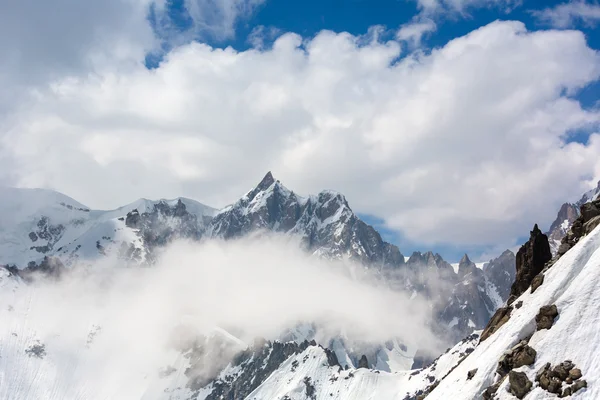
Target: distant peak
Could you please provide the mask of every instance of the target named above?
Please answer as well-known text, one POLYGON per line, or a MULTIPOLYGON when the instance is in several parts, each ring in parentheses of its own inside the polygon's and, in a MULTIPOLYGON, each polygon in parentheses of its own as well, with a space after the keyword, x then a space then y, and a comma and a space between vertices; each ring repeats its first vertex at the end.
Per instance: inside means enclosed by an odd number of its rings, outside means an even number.
POLYGON ((257 189, 264 190, 271 186, 275 181, 275 180, 271 172, 272 171, 268 171, 259 184, 258 183, 257 189))
POLYGON ((465 253, 463 257, 461 258, 460 263, 469 263, 470 265, 471 261, 466 253, 465 253))

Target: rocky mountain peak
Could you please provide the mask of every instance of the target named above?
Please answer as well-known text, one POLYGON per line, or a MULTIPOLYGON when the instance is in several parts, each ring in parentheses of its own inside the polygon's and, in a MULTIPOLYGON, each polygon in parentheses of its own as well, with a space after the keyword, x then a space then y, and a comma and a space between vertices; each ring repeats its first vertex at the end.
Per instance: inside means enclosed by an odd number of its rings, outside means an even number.
POLYGON ((458 269, 458 273, 459 279, 461 279, 470 274, 476 273, 481 271, 476 267, 476 266, 469 258, 467 254, 465 254, 462 258, 459 263, 458 269))
POLYGON ((404 260, 397 247, 383 241, 378 232, 371 226, 366 224, 353 213, 345 197, 336 191, 326 190, 314 196, 302 197, 289 190, 269 172, 257 186, 236 202, 220 211, 211 221, 210 236, 227 239, 242 236, 251 232, 264 230, 299 236, 304 247, 315 254, 331 258, 350 258, 369 264, 381 264, 392 267, 403 264, 404 260))
POLYGON ((552 256, 547 235, 542 233, 537 224, 535 224, 533 229, 530 233, 530 238, 518 251, 516 257, 516 278, 514 283, 511 288, 511 299, 515 299, 521 295, 531 284, 534 277, 542 271, 546 263, 551 260, 552 256))

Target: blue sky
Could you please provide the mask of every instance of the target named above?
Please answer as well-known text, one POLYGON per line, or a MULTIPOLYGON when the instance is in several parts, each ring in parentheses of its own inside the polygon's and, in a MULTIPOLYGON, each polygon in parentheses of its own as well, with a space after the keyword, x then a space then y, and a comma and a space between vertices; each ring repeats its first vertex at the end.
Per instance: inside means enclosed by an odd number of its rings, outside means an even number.
MULTIPOLYGON (((313 36, 322 30, 343 31, 356 35, 364 35, 370 27, 380 25, 388 29, 388 35, 393 36, 393 32, 401 25, 409 22, 420 12, 416 1, 405 0, 306 0, 301 2, 284 0, 268 0, 257 8, 250 16, 236 23, 234 37, 224 39, 202 32, 192 36, 195 40, 209 44, 214 47, 224 47, 231 46, 237 50, 242 51, 251 47, 248 37, 257 26, 276 28, 280 33, 289 32, 297 33, 305 37, 313 36)), ((544 29, 549 27, 550 23, 538 21, 531 11, 554 7, 566 2, 559 0, 523 0, 521 4, 509 10, 493 6, 467 8, 463 13, 449 13, 434 17, 438 28, 424 40, 424 47, 429 48, 443 45, 454 38, 464 35, 495 20, 518 20, 524 22, 529 30, 544 29)), ((180 32, 189 31, 193 26, 193 21, 186 9, 185 0, 167 0, 168 18, 174 28, 180 32)), ((594 24, 577 24, 576 28, 584 32, 591 47, 600 48, 600 35, 594 24)), ((157 20, 151 9, 149 13, 149 19, 156 28, 157 20)), ((592 99, 596 93, 586 93, 584 97, 592 99)), ((164 47, 169 47, 167 42, 164 47)))

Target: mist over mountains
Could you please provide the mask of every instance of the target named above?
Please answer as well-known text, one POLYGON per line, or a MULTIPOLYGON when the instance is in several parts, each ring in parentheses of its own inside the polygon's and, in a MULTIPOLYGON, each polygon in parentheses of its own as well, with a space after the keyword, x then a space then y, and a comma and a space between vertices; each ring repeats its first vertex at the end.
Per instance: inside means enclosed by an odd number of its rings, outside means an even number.
MULTIPOLYGON (((516 276, 516 257, 509 249, 487 263, 476 264, 465 254, 458 264, 449 264, 439 254, 415 252, 405 257, 395 245, 385 242, 376 230, 356 216, 343 195, 329 190, 305 198, 286 188, 268 172, 258 185, 231 205, 219 210, 185 198, 153 201, 143 199, 110 211, 93 210, 60 193, 38 189, 11 189, 3 191, 0 212, 4 217, 0 253, 1 293, 8 308, 2 312, 10 323, 3 332, 3 349, 10 354, 11 365, 21 365, 31 374, 41 374, 54 382, 40 382, 18 396, 28 398, 53 390, 59 398, 87 398, 89 374, 107 379, 116 359, 122 366, 121 379, 94 389, 101 396, 124 399, 142 389, 148 397, 190 399, 273 399, 269 384, 282 391, 279 375, 293 380, 300 369, 305 376, 296 383, 310 400, 324 381, 318 375, 347 370, 342 380, 351 380, 361 369, 390 374, 389 382, 414 376, 413 383, 402 383, 408 397, 427 392, 478 345, 479 333, 509 298, 516 276), (69 378, 72 367, 79 371, 80 379, 69 378), (150 384, 139 378, 154 375, 150 384), (458 341, 457 347, 437 356, 458 341), (27 314, 26 325, 19 320, 27 314)), ((564 205, 559 214, 561 232, 553 223, 550 242, 564 238, 575 221, 564 205)), ((363 393, 349 382, 338 399, 350 399, 352 392, 363 393)), ((387 383, 377 389, 389 396, 387 383)), ((581 204, 598 196, 590 192, 581 204)))

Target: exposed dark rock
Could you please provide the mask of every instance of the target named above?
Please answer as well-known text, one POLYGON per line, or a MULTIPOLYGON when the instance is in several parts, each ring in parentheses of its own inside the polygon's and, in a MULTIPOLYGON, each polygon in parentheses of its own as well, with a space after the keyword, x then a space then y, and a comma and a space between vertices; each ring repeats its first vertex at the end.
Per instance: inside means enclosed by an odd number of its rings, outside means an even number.
POLYGON ((303 379, 303 381, 305 385, 305 390, 306 396, 308 399, 315 400, 316 398, 316 389, 312 382, 311 378, 307 376, 303 379))
POLYGON ((505 375, 492 385, 489 386, 483 391, 482 396, 483 400, 493 400, 500 386, 504 381, 506 379, 507 375, 505 375))
POLYGON ((570 229, 562 239, 557 252, 557 259, 564 254, 571 248, 584 236, 588 234, 600 224, 600 198, 587 203, 581 204, 579 217, 574 221, 570 229))
MULTIPOLYGON (((230 376, 226 376, 212 381, 213 389, 211 393, 206 397, 206 400, 231 400, 244 399, 261 384, 290 357, 296 354, 299 354, 312 345, 311 342, 305 341, 299 344, 292 342, 285 343, 257 341, 253 347, 237 355, 232 362, 232 366, 238 366, 240 372, 230 376)), ((192 390, 196 391, 207 385, 210 380, 203 379, 202 382, 196 382, 192 379, 188 385, 192 390)))
POLYGON ((25 350, 25 353, 30 357, 34 357, 42 359, 46 354, 45 349, 45 345, 39 342, 37 342, 29 347, 29 348, 25 350))
POLYGON ((581 378, 582 376, 581 370, 577 368, 573 368, 570 372, 569 370, 569 377, 574 381, 581 378))
POLYGON ((37 223, 37 230, 28 234, 29 237, 32 242, 36 242, 39 240, 46 243, 35 246, 29 248, 45 255, 53 250, 54 246, 62 237, 65 231, 64 225, 60 224, 52 224, 50 219, 43 215, 37 223))
POLYGON ((558 311, 556 305, 548 305, 546 306, 542 306, 539 311, 535 318, 537 330, 547 329, 551 328, 553 324, 555 319, 558 315, 558 311))
POLYGON ((335 366, 342 368, 337 357, 334 351, 324 348, 325 353, 328 361, 328 365, 332 367, 335 366))
POLYGON ((38 265, 34 262, 29 262, 27 267, 23 269, 19 269, 15 267, 6 267, 11 274, 18 276, 28 283, 38 278, 53 279, 55 280, 60 279, 65 271, 64 265, 58 257, 50 256, 45 256, 43 260, 38 265))
POLYGON ((541 232, 536 224, 530 234, 530 238, 518 251, 516 257, 516 278, 511 288, 511 296, 518 297, 527 290, 531 284, 535 276, 539 274, 543 269, 546 263, 551 260, 552 256, 549 245, 547 236, 541 232))
POLYGON ((344 196, 332 191, 324 191, 315 196, 303 199, 283 186, 271 173, 267 173, 260 183, 227 210, 216 215, 211 222, 211 236, 227 239, 240 237, 251 232, 262 230, 296 234, 302 238, 302 244, 305 249, 329 257, 347 256, 369 266, 374 265, 393 269, 404 264, 404 258, 397 247, 384 241, 375 229, 358 218, 351 210, 344 196))
POLYGON ((542 272, 534 277, 531 286, 531 293, 533 293, 543 284, 544 280, 544 275, 542 272))
POLYGON ((521 308, 523 304, 523 301, 518 301, 517 304, 516 302, 514 307, 517 309, 521 308))
POLYGON ((413 359, 413 363, 411 367, 411 370, 424 368, 434 362, 433 358, 428 354, 430 353, 425 353, 420 349, 418 349, 413 359))
POLYGON ((507 306, 498 309, 492 317, 488 323, 488 324, 482 333, 480 340, 481 342, 485 340, 495 332, 510 319, 510 316, 513 308, 511 306, 507 306))
POLYGON ((368 360, 366 356, 367 355, 362 355, 360 359, 358 364, 358 368, 367 368, 368 370, 369 366, 368 360))
POLYGON ((527 344, 527 342, 523 340, 500 357, 496 371, 500 376, 504 376, 512 370, 525 365, 532 365, 535 361, 537 353, 534 349, 527 344))
POLYGON ((566 397, 571 395, 580 389, 587 386, 587 382, 580 380, 582 376, 581 370, 577 369, 573 363, 568 359, 552 368, 550 363, 546 363, 536 374, 536 381, 538 381, 541 388, 551 393, 557 394, 561 397, 566 397), (568 385, 572 383, 572 385, 564 387, 564 384, 568 385))
POLYGON ((564 203, 561 207, 554 222, 551 225, 547 234, 552 252, 556 255, 562 239, 567 233, 570 227, 579 215, 577 205, 569 203, 564 203))
MULTIPOLYGON (((158 248, 166 245, 177 239, 200 240, 204 231, 204 225, 198 221, 198 216, 189 212, 180 198, 175 205, 170 205, 164 201, 157 202, 152 209, 141 214, 135 209, 128 213, 125 220, 125 225, 131 228, 139 230, 138 235, 142 238, 144 245, 145 259, 151 263, 154 259, 154 251, 158 248)), ((129 244, 127 249, 123 247, 120 252, 120 256, 124 258, 138 261, 143 258, 140 249, 136 253, 136 248, 129 244)))
POLYGON ((517 397, 519 399, 523 399, 532 388, 532 382, 528 379, 527 375, 523 372, 509 371, 509 385, 508 389, 510 393, 517 397))
POLYGON ((475 375, 477 373, 478 369, 477 368, 469 371, 468 370, 467 379, 467 380, 471 380, 475 375))
POLYGON ((140 219, 141 219, 139 211, 135 209, 127 213, 125 221, 126 226, 130 228, 135 229, 139 228, 140 219))

